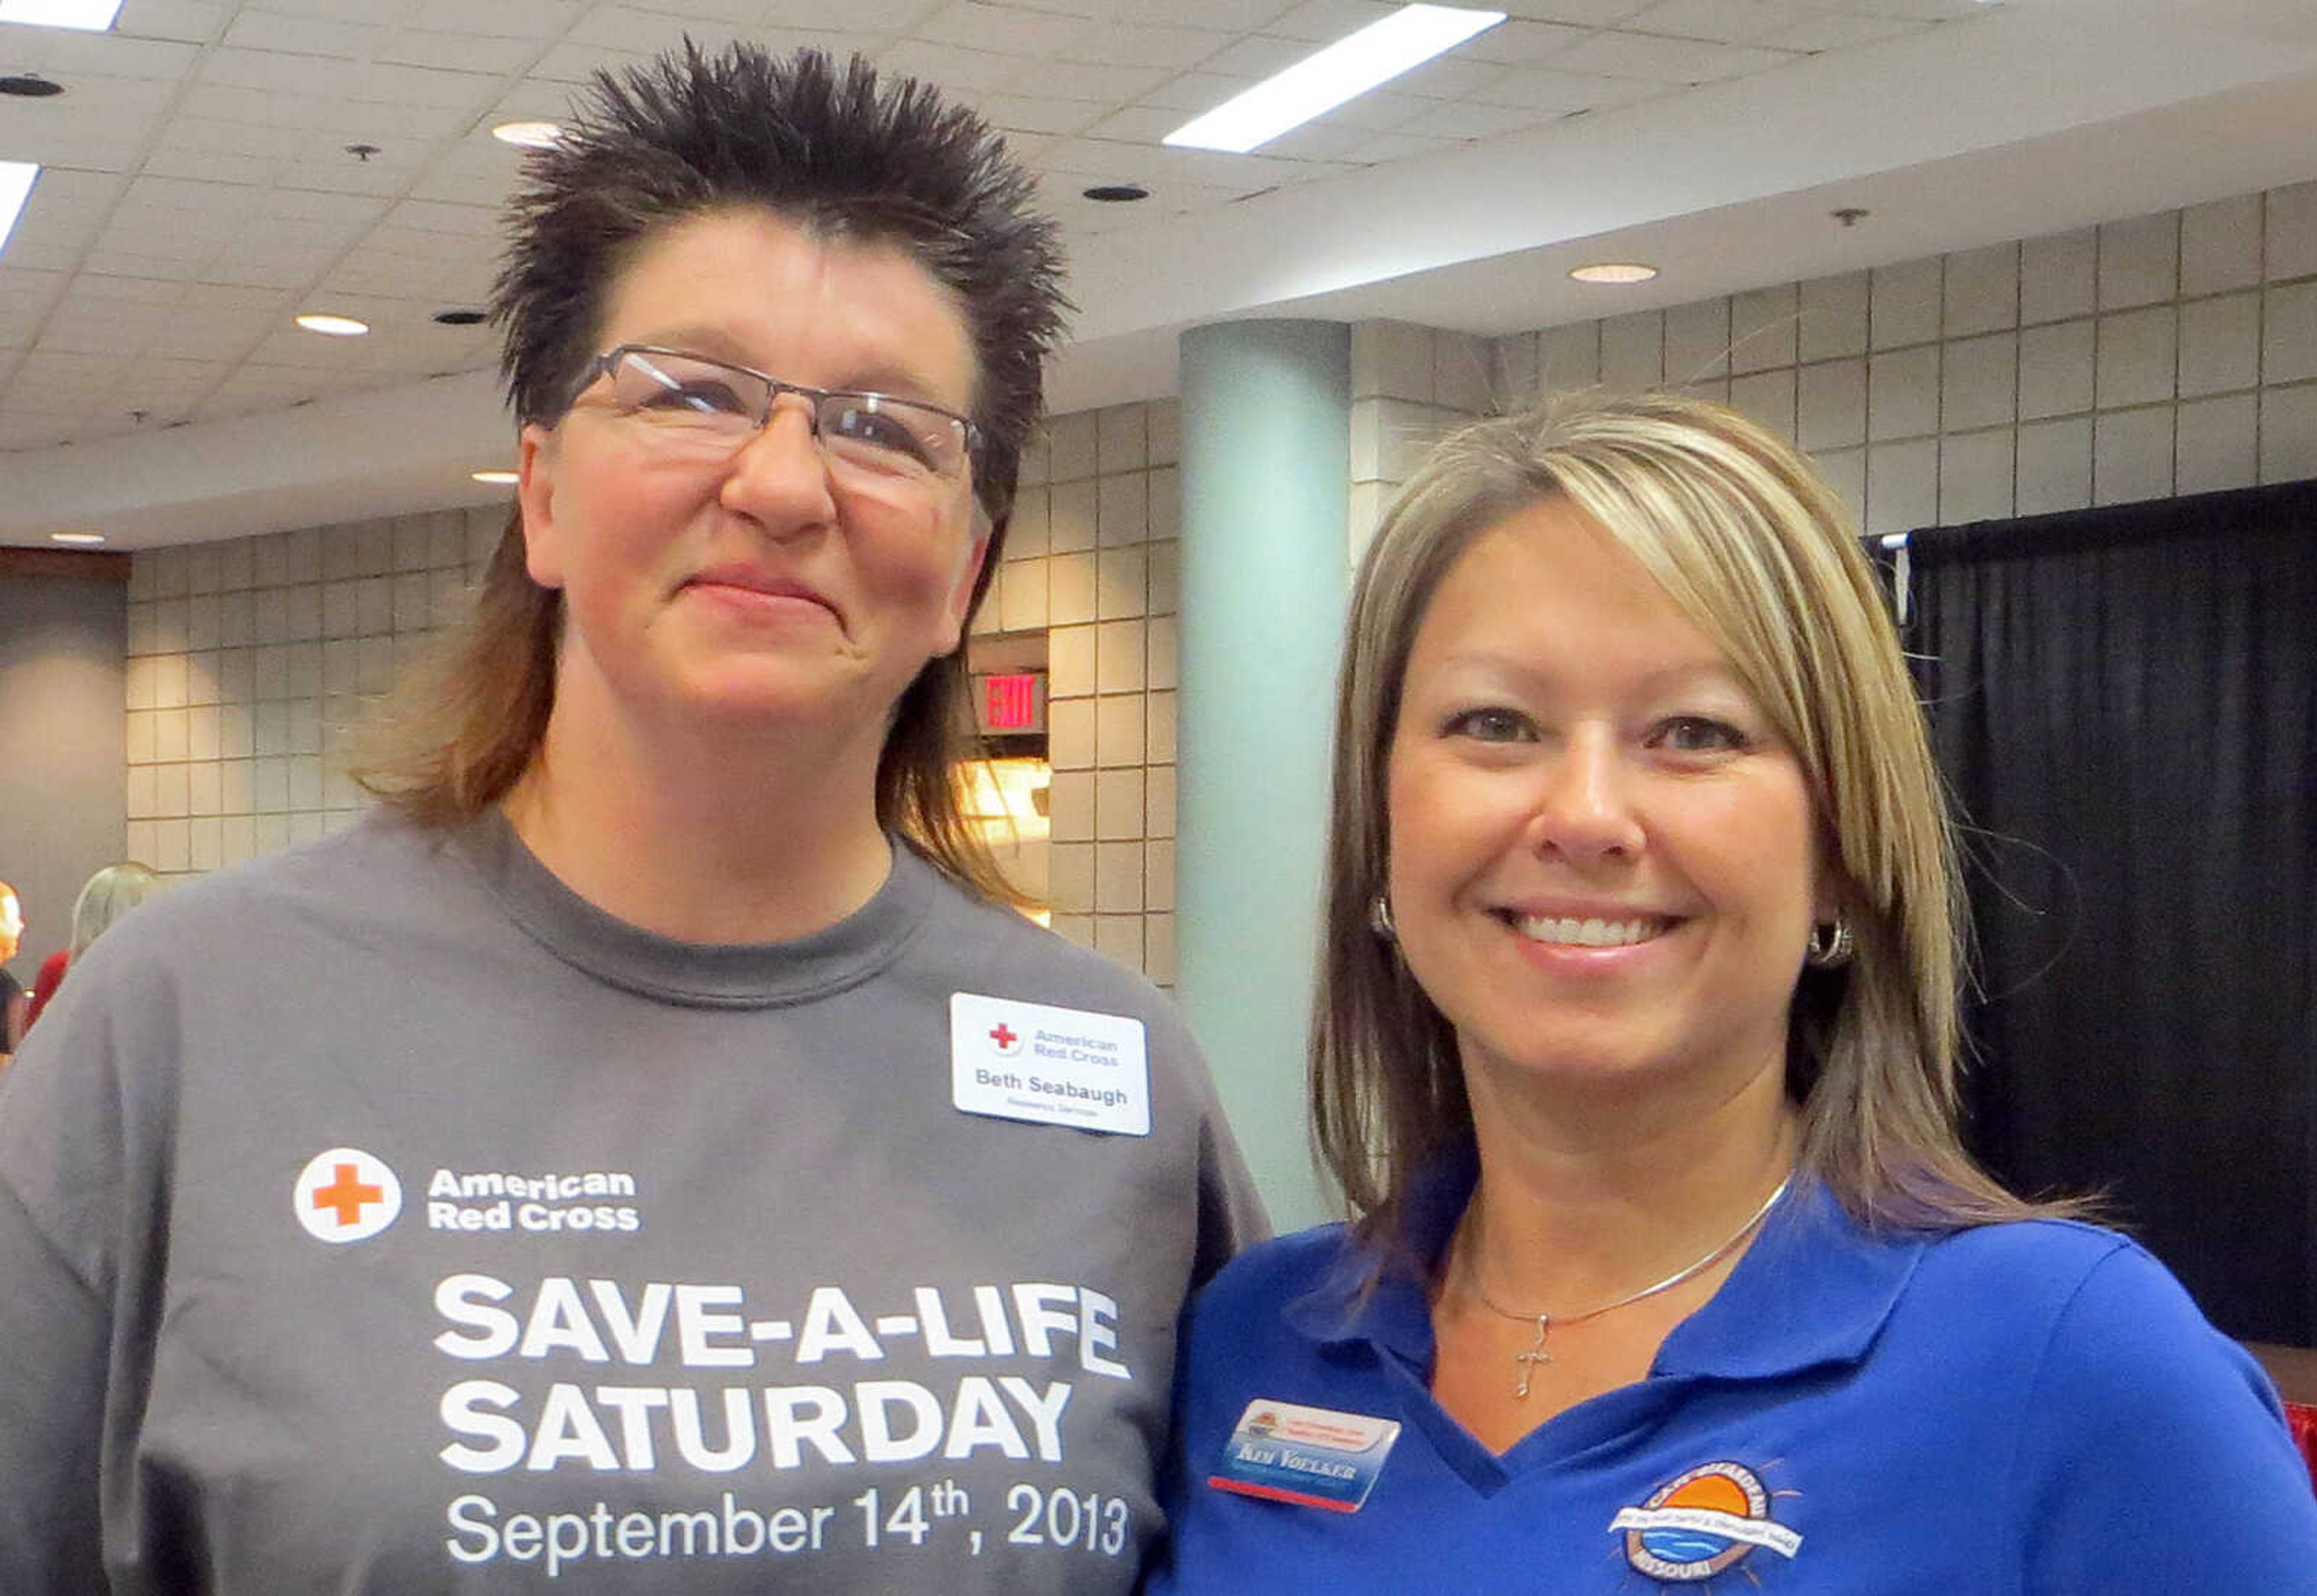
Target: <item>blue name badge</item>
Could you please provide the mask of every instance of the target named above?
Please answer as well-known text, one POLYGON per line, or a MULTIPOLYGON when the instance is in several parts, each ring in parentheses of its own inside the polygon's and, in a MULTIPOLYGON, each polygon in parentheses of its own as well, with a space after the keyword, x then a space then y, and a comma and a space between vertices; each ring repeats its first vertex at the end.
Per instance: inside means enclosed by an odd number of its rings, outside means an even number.
POLYGON ((1213 1488, 1254 1497, 1343 1512, 1355 1512, 1366 1499, 1401 1428, 1400 1421, 1259 1399, 1248 1405, 1226 1445, 1223 1457, 1207 1482, 1213 1488))

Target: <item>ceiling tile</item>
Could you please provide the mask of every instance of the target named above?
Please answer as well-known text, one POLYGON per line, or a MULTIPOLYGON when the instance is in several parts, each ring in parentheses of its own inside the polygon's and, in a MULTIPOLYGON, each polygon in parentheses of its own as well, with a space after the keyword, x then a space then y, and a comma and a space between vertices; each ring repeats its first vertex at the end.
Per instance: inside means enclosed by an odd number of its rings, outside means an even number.
POLYGON ((1395 133, 1378 134, 1347 151, 1343 159, 1357 165, 1380 165, 1420 157, 1462 147, 1461 141, 1395 133))
POLYGON ((1005 54, 1046 58, 1077 53, 1072 48, 1096 30, 1096 25, 1087 19, 1019 6, 984 4, 980 0, 952 0, 913 30, 915 37, 932 43, 973 49, 1005 54))
POLYGON ((1293 9, 1265 24, 1260 31, 1267 35, 1316 43, 1334 42, 1393 13, 1400 8, 1385 0, 1303 0, 1293 9))
POLYGON ((1615 78, 1564 72, 1547 67, 1516 67, 1472 96, 1477 103, 1523 107, 1550 116, 1637 102, 1675 91, 1668 85, 1628 78, 1615 78))
POLYGON ((976 109, 996 126, 1005 130, 1067 135, 1081 132, 1105 110, 1101 103, 1077 100, 1045 99, 1007 95, 988 95, 976 98, 976 109))
POLYGON ((1809 18, 1754 40, 1762 47, 1811 52, 1847 49, 1919 31, 1927 24, 1909 19, 1827 14, 1809 18))
MULTIPOLYGON (((353 58, 335 58, 307 53, 228 46, 213 49, 203 57, 194 75, 201 86, 308 96, 343 96, 351 93, 359 76, 360 63, 353 58)), ((277 121, 280 117, 267 115, 256 120, 277 121)))
POLYGON ((1119 21, 1187 26, 1237 33, 1257 31, 1293 9, 1297 0, 1123 0, 1114 14, 1119 21))
POLYGON ((484 207, 429 202, 407 201, 394 206, 388 215, 388 221, 394 226, 423 231, 497 238, 499 234, 499 215, 495 210, 484 207))
POLYGON ((1985 0, 1841 0, 1841 10, 1861 13, 1928 22, 1996 14, 1985 0))
POLYGON ((0 35, 6 39, 8 70, 38 70, 65 85, 68 101, 84 77, 99 76, 174 82, 198 58, 199 46, 191 42, 56 28, 0 25, 0 35))
POLYGON ((258 185, 271 182, 279 163, 273 159, 162 146, 147 161, 144 168, 148 174, 194 180, 258 185))
POLYGON ((68 302, 76 305, 88 303, 175 306, 184 298, 185 284, 173 280, 115 276, 85 271, 76 275, 69 289, 68 302))
POLYGON ((1140 24, 1106 24, 1096 30, 1067 53, 1069 58, 1125 67, 1186 69, 1199 67, 1234 41, 1236 35, 1218 30, 1155 27, 1140 24))
POLYGON ((1030 94, 1046 94, 1117 104, 1136 101, 1177 75, 1171 68, 1106 65, 1080 62, 1021 62, 1012 78, 1002 86, 1002 92, 1030 94))
POLYGON ((1688 84, 1731 78, 1796 59, 1790 54, 1758 49, 1618 31, 1600 33, 1554 57, 1554 65, 1568 70, 1638 78, 1666 83, 1688 84))
POLYGON ((1767 0, 1661 0, 1622 24, 1635 31, 1731 43, 1755 43, 1766 35, 1807 19, 1802 8, 1767 0))
POLYGON ((1513 17, 1459 46, 1457 55, 1463 58, 1519 65, 1534 64, 1564 50, 1590 35, 1588 29, 1513 17))
MULTIPOLYGON (((1078 76, 1081 69, 1090 74, 1102 68, 1073 68, 1062 73, 1044 63, 1025 62, 1015 57, 906 40, 880 53, 877 64, 884 70, 903 73, 975 92, 1032 94, 1052 93, 1078 76)), ((1071 86, 1071 97, 1098 97, 1071 86)))
POLYGON ((478 4, 475 0, 426 0, 409 13, 409 25, 430 30, 544 40, 559 38, 589 7, 579 0, 490 0, 489 4, 478 4))
POLYGON ((1541 21, 1562 22, 1590 28, 1597 28, 1622 23, 1646 8, 1651 0, 1498 0, 1498 8, 1507 10, 1512 15, 1541 21))
POLYGON ((211 0, 126 0, 115 20, 114 33, 148 39, 206 42, 217 37, 225 25, 232 6, 211 0))
POLYGON ((1203 71, 1180 75, 1139 97, 1144 103, 1183 112, 1186 118, 1214 108, 1253 85, 1257 76, 1203 71))
POLYGON ((385 37, 385 29, 372 22, 357 22, 328 17, 292 14, 246 7, 235 15, 224 36, 224 43, 234 49, 283 52, 314 57, 358 58, 369 55, 385 37))
POLYGON ((1472 98, 1508 74, 1503 63, 1469 59, 1455 52, 1437 57, 1391 80, 1391 91, 1414 97, 1444 101, 1458 101, 1472 98))
POLYGON ((1520 108, 1481 104, 1438 103, 1402 122, 1395 130, 1413 136, 1474 140, 1498 136, 1534 124, 1537 113, 1520 108))
POLYGON ((540 51, 540 40, 470 32, 447 32, 409 28, 395 30, 376 52, 376 59, 383 63, 470 72, 517 73, 527 67, 540 51))
POLYGON ((1313 54, 1313 46, 1308 41, 1259 35, 1244 38, 1209 58, 1202 67, 1206 71, 1257 80, 1267 77, 1313 54))

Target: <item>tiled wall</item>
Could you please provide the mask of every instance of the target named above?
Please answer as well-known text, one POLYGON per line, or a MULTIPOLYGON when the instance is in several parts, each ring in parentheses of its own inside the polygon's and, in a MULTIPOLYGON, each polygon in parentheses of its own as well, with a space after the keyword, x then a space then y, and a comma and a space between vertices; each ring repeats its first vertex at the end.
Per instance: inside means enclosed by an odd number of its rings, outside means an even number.
POLYGON ((1433 444, 1461 422, 1503 408, 1504 391, 1490 341, 1480 336, 1400 322, 1356 323, 1353 328, 1348 555, 1355 565, 1392 493, 1433 444))
POLYGON ((424 636, 465 615, 470 574, 478 574, 505 521, 503 509, 430 514, 140 552, 131 566, 127 677, 127 852, 169 876, 198 874, 319 835, 357 813, 362 798, 341 771, 341 734, 365 700, 382 693, 424 636))
POLYGON ((1498 340, 1498 375, 1512 392, 1600 383, 1617 389, 1678 383, 1731 403, 1811 451, 1873 533, 2317 477, 2317 184, 2306 184, 2090 229, 1498 340))
POLYGON ((1168 983, 1174 970, 1175 730, 1177 677, 1177 410, 1170 400, 1060 416, 1028 454, 1004 560, 977 621, 977 633, 1047 630, 1051 786, 1048 879, 1056 930, 1168 983))

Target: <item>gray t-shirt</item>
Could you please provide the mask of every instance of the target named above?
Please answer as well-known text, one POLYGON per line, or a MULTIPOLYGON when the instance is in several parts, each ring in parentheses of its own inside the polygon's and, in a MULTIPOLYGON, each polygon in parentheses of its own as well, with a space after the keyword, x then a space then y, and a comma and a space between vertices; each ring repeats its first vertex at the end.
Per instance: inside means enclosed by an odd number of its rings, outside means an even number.
POLYGON ((180 889, 96 944, 0 1087, 0 1591, 1126 1591, 1160 1521, 1154 1499, 1183 1297, 1263 1224, 1201 1061, 1173 1010, 1147 982, 951 885, 904 847, 874 900, 826 932, 777 947, 688 946, 615 921, 568 892, 496 818, 448 834, 373 815, 330 840, 180 889), (997 1115, 955 1106, 968 1080, 1020 1085, 997 1115), (1120 1122, 1146 1095, 1148 1134, 1083 1127, 1120 1122))

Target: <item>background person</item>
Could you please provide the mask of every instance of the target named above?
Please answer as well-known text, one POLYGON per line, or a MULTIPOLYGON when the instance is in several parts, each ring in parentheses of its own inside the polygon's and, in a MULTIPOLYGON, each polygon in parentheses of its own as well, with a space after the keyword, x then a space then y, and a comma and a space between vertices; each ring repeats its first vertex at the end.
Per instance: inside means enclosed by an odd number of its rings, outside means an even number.
POLYGON ((1189 1334, 1172 1591, 1671 1590, 2080 1592, 2309 1590, 2317 1564, 2317 1507, 2262 1375, 2133 1242, 2010 1197, 1970 1164, 1952 1131, 1959 901, 1937 780, 1896 639, 1852 528, 1831 491, 1792 450, 1727 409, 1655 397, 1564 402, 1453 436, 1407 484, 1367 553, 1355 595, 1339 704, 1326 948, 1313 1045, 1315 1135, 1356 1218, 1250 1251, 1201 1296, 1189 1334))
POLYGON ((104 866, 92 874, 76 896, 71 915, 69 944, 42 961, 31 991, 26 1027, 38 1019, 55 993, 71 963, 117 919, 160 889, 160 878, 148 866, 135 861, 125 861, 104 866))
MULTIPOLYGON (((0 1061, 4 1061, 13 1052, 29 1023, 29 1000, 23 986, 4 966, 0 968, 0 1061)), ((9 884, 0 881, 0 966, 16 955, 25 924, 20 897, 9 884)))
POLYGON ((0 1092, 1 1589, 173 1591, 1126 1591, 1151 1537, 1181 1301, 1259 1221, 1201 1061, 1156 990, 997 903, 951 785, 962 636, 997 553, 1061 306, 1055 231, 992 131, 919 84, 741 46, 664 59, 600 85, 561 143, 529 166, 496 300, 521 437, 519 512, 486 578, 474 634, 434 693, 410 704, 366 773, 389 804, 331 839, 175 890, 94 945, 0 1092))

